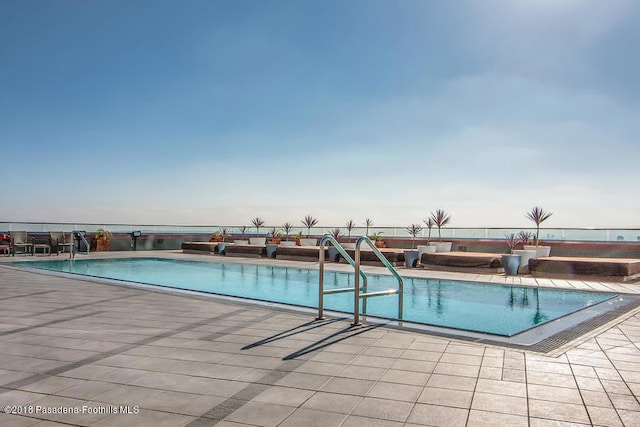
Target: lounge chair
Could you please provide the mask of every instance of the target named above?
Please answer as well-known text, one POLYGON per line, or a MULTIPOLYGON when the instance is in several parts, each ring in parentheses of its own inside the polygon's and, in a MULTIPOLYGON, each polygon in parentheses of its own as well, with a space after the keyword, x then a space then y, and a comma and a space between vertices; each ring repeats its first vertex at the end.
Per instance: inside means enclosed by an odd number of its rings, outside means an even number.
POLYGON ((51 250, 58 254, 61 252, 64 253, 67 247, 67 252, 71 252, 71 248, 73 244, 70 237, 68 240, 63 232, 49 232, 51 250))
POLYGON ((13 248, 12 252, 15 257, 16 252, 20 251, 25 254, 32 254, 32 243, 29 238, 26 231, 10 231, 9 233, 11 237, 13 244, 13 248))

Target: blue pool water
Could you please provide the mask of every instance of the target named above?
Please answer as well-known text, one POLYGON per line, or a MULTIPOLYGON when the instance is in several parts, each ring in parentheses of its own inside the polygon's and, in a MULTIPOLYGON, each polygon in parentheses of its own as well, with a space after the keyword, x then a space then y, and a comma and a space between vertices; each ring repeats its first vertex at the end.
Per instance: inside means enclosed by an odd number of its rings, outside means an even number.
MULTIPOLYGON (((506 336, 511 336, 536 326, 610 299, 614 294, 538 288, 529 288, 435 279, 405 278, 403 320, 411 322, 506 336)), ((313 270, 240 264, 231 264, 152 258, 38 261, 19 263, 26 266, 91 276, 135 282, 314 308, 318 307, 318 270, 313 270)), ((370 298, 367 305, 367 315, 391 319, 397 319, 398 296, 370 298)), ((353 293, 325 295, 325 309, 348 313, 353 311, 353 293)), ((353 273, 325 272, 325 289, 354 286, 353 273)), ((394 277, 369 274, 368 291, 384 290, 398 287, 394 277)))

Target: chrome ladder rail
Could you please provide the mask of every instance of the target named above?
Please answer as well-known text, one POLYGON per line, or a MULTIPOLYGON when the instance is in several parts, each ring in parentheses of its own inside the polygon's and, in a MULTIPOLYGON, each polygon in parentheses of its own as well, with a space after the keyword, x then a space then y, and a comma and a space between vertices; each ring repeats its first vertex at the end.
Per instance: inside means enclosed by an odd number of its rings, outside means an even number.
POLYGON ((393 295, 398 294, 398 319, 402 321, 403 301, 403 291, 404 283, 402 278, 391 264, 377 248, 369 238, 364 236, 357 239, 355 253, 355 260, 352 259, 336 239, 330 235, 324 235, 320 241, 319 264, 319 290, 318 313, 316 320, 320 320, 324 319, 324 295, 336 293, 354 292, 354 320, 352 324, 354 327, 360 325, 360 299, 363 299, 363 313, 366 314, 366 299, 372 297, 393 295), (331 243, 355 270, 355 282, 354 287, 341 288, 324 290, 324 268, 325 260, 324 249, 327 242, 331 243), (367 277, 360 267, 360 246, 364 241, 373 251, 383 264, 392 274, 398 280, 399 284, 397 289, 390 289, 381 291, 367 292, 367 277), (360 278, 362 278, 362 289, 360 286, 360 278))
POLYGON ((363 314, 366 314, 366 300, 371 297, 384 296, 398 294, 398 319, 402 321, 403 303, 403 291, 404 283, 402 278, 391 264, 378 249, 372 241, 367 236, 362 236, 356 240, 355 259, 355 266, 356 272, 355 276, 354 297, 354 326, 360 325, 360 299, 363 299, 362 308, 363 306, 363 314), (360 293, 359 279, 360 265, 360 247, 363 242, 367 244, 382 263, 392 274, 398 281, 398 289, 390 289, 381 291, 367 292, 367 281, 363 282, 363 293, 360 293))
MULTIPOLYGON (((325 260, 324 249, 327 242, 331 243, 351 266, 353 266, 356 270, 356 263, 333 236, 327 234, 322 237, 319 244, 319 290, 318 313, 316 320, 324 320, 324 314, 323 303, 324 295, 336 293, 350 292, 354 292, 356 288, 341 288, 324 290, 324 268, 325 260)), ((367 284, 367 275, 362 271, 357 268, 356 279, 356 283, 359 284, 359 278, 362 277, 365 288, 367 284)))
POLYGON ((75 240, 76 236, 83 242, 86 248, 86 254, 88 255, 90 251, 90 246, 88 242, 85 238, 83 234, 79 231, 73 230, 71 233, 71 242, 72 244, 70 248, 69 255, 70 259, 73 259, 75 256, 74 252, 75 246, 75 240))

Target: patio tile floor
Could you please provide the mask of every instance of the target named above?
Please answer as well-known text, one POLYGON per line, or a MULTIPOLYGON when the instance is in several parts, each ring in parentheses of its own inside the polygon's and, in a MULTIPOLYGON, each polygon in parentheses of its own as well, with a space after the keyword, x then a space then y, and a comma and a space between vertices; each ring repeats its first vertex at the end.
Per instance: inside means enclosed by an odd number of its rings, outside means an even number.
MULTIPOLYGON (((14 414, 0 413, 0 425, 175 426, 400 426, 441 425, 445 426, 640 425, 640 316, 638 309, 561 349, 545 354, 383 327, 351 328, 349 319, 330 319, 316 323, 309 314, 207 297, 99 283, 89 280, 19 270, 3 260, 0 265, 0 406, 15 406, 14 414), (58 408, 85 410, 78 414, 51 414, 44 411, 58 408), (112 412, 88 413, 91 408, 111 408, 112 412)), ((549 286, 562 287, 564 281, 552 280, 549 286)), ((567 287, 589 287, 573 280, 567 287)), ((608 290, 616 289, 617 284, 601 284, 608 290)), ((631 284, 620 285, 628 293, 631 284)))

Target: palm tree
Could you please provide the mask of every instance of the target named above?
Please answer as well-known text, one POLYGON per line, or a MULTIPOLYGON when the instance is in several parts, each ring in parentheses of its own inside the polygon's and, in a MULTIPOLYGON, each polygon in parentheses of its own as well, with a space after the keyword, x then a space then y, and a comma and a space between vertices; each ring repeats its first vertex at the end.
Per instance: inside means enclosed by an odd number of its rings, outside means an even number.
POLYGON ((258 217, 256 217, 251 220, 252 224, 256 227, 257 233, 259 236, 259 230, 262 225, 264 225, 264 221, 265 222, 262 218, 258 217))
POLYGON ((505 234, 505 240, 510 250, 510 253, 513 254, 516 247, 521 241, 520 238, 513 233, 509 233, 511 234, 505 234))
POLYGON ((531 232, 522 230, 518 233, 517 237, 523 245, 529 245, 531 240, 534 235, 531 232))
POLYGON ((441 228, 445 226, 450 220, 451 216, 441 209, 437 209, 436 211, 431 214, 431 218, 438 229, 439 241, 442 242, 441 232, 441 228))
POLYGON ((330 233, 332 237, 334 237, 337 241, 341 234, 341 230, 338 228, 336 228, 332 230, 331 229, 330 233))
POLYGON ((365 235, 368 236, 369 234, 369 229, 372 225, 373 227, 373 222, 370 218, 366 218, 365 223, 366 228, 366 232, 365 235))
POLYGON ((425 220, 422 221, 426 224, 428 230, 427 245, 431 244, 430 243, 431 236, 432 230, 435 225, 435 223, 431 217, 430 217, 425 220))
POLYGON ((302 221, 301 220, 302 224, 308 229, 307 238, 311 237, 310 236, 310 229, 318 223, 318 220, 311 215, 306 215, 302 221))
POLYGON ((287 222, 285 222, 281 227, 281 228, 285 233, 287 242, 288 240, 289 242, 289 235, 293 228, 293 225, 287 222))
POLYGON ((539 243, 540 224, 549 218, 553 213, 551 212, 546 212, 543 208, 539 207, 533 207, 530 212, 526 213, 526 217, 532 221, 536 224, 536 232, 535 243, 537 247, 539 243))
POLYGON ((346 224, 345 226, 348 232, 348 240, 350 243, 350 235, 352 230, 355 226, 355 222, 353 220, 349 220, 346 224))
POLYGON ((406 227, 406 231, 411 235, 412 235, 412 249, 415 249, 415 240, 417 235, 422 231, 422 227, 418 224, 412 224, 408 227, 406 227))

